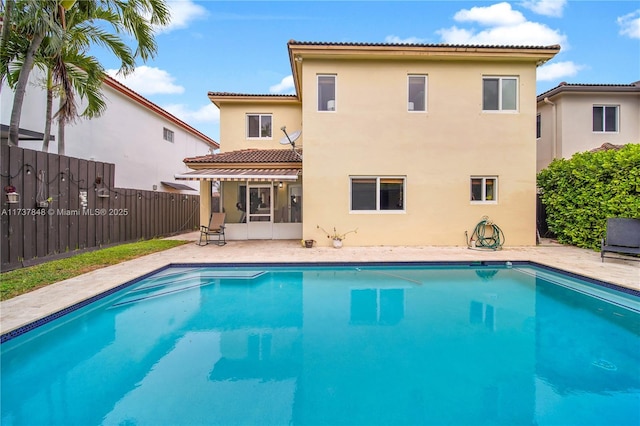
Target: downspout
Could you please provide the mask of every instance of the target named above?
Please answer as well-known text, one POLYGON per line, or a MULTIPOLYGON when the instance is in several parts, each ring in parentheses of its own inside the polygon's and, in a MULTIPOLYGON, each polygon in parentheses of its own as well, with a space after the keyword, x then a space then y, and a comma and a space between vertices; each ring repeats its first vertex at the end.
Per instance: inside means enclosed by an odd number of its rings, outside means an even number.
POLYGON ((557 125, 556 108, 556 104, 550 101, 548 97, 544 97, 544 102, 552 106, 552 160, 557 159, 557 125))

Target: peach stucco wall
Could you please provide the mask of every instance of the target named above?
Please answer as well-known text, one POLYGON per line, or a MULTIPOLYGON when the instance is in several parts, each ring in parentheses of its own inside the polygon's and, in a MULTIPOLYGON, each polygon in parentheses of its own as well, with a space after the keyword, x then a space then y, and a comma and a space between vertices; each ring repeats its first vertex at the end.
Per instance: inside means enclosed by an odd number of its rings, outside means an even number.
MULTIPOLYGON (((222 104, 220 110, 220 140, 224 141, 221 145, 221 152, 226 152, 250 148, 265 149, 287 148, 278 142, 284 137, 284 133, 279 129, 285 125, 289 134, 301 129, 301 109, 299 103, 287 102, 271 102, 237 103, 231 102, 222 104), (247 139, 246 128, 246 114, 272 114, 272 122, 273 130, 271 139, 247 139)), ((296 143, 301 145, 304 134, 296 143)))
POLYGON ((536 170, 535 119, 535 65, 531 63, 413 61, 305 60, 302 66, 302 121, 304 125, 303 187, 305 198, 302 237, 329 244, 317 227, 336 228, 341 232, 357 228, 359 233, 348 236, 345 245, 465 245, 464 231, 470 232, 486 214, 504 231, 507 245, 535 245, 535 174, 536 170), (350 212, 350 177, 355 175, 406 177, 405 212, 350 212), (483 75, 519 76, 518 113, 482 113, 482 79, 483 75), (470 179, 472 175, 499 176, 498 204, 472 205, 470 201, 470 179), (407 74, 428 74, 427 113, 407 112, 407 74), (336 112, 316 112, 316 74, 337 74, 336 112))

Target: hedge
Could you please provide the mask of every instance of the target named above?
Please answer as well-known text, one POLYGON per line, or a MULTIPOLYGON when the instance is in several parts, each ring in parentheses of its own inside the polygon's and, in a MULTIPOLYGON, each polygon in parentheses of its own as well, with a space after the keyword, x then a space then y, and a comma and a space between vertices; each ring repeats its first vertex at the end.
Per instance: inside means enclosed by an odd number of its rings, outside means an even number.
POLYGON ((548 228, 557 236, 559 242, 585 248, 600 249, 600 239, 605 235, 607 217, 618 217, 640 218, 640 144, 628 144, 618 150, 576 153, 571 159, 556 159, 545 169, 538 173, 537 183, 541 193, 541 199, 546 208, 548 228))

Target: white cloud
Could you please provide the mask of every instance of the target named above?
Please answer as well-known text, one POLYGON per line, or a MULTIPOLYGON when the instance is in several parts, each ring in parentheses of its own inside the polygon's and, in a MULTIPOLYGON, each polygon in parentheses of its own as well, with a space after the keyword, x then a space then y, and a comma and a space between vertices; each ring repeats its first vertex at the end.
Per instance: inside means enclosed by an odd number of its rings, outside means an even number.
POLYGON ((283 78, 278 84, 270 86, 269 92, 273 94, 295 94, 295 87, 293 78, 292 74, 288 76, 283 78))
POLYGON ((553 17, 562 17, 563 10, 568 0, 526 0, 521 4, 527 8, 538 14, 553 17))
POLYGON ((493 26, 497 25, 502 26, 519 24, 527 21, 520 11, 514 11, 509 3, 504 2, 485 7, 474 7, 470 9, 464 9, 458 12, 454 16, 454 20, 461 22, 476 22, 485 26, 493 26))
POLYGON ((136 68, 134 72, 126 76, 117 74, 117 70, 113 69, 107 70, 107 74, 128 87, 142 95, 169 94, 182 94, 184 91, 184 87, 174 84, 175 78, 171 76, 168 72, 157 68, 143 65, 136 68))
POLYGON ((214 104, 210 103, 196 110, 189 110, 189 106, 182 104, 173 104, 163 105, 162 108, 187 123, 202 122, 219 122, 219 109, 214 104))
POLYGON ((563 62, 558 62, 545 65, 542 66, 537 69, 537 81, 552 81, 564 78, 565 77, 573 77, 581 70, 585 68, 585 66, 576 64, 570 61, 563 62))
POLYGON ((491 28, 475 33, 469 30, 460 29, 456 27, 440 30, 438 32, 446 43, 457 44, 500 45, 551 45, 555 44, 566 45, 566 37, 540 23, 530 22, 525 22, 520 24, 512 26, 499 26, 491 28))
POLYGON ((619 34, 633 38, 640 39, 640 10, 636 10, 636 11, 623 16, 617 18, 617 22, 620 27, 620 31, 619 34))
POLYGON ((179 0, 177 1, 168 1, 167 5, 170 11, 171 21, 167 26, 161 27, 155 27, 156 34, 165 33, 178 29, 183 29, 188 27, 191 21, 198 19, 204 19, 207 15, 207 10, 203 7, 195 3, 191 0, 179 0))
POLYGON ((502 45, 548 45, 559 44, 566 49, 568 43, 565 35, 540 23, 527 21, 522 13, 512 10, 510 3, 499 3, 486 7, 475 7, 457 12, 453 19, 461 23, 477 23, 489 28, 480 31, 462 28, 455 26, 436 31, 441 37, 444 43, 455 44, 502 45))
POLYGON ((390 36, 385 37, 385 43, 398 44, 423 44, 428 43, 428 40, 416 37, 412 37, 402 38, 398 36, 392 35, 388 35, 390 36))

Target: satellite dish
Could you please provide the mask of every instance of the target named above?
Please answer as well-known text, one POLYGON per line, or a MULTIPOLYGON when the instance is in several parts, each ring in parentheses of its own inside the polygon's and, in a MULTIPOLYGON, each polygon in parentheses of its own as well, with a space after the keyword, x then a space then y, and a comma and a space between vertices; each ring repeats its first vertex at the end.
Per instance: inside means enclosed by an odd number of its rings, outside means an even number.
POLYGON ((286 127, 283 126, 281 129, 285 134, 285 135, 286 136, 279 140, 280 144, 285 145, 290 144, 295 147, 295 141, 299 138, 301 134, 300 130, 293 132, 290 136, 286 131, 286 127))

